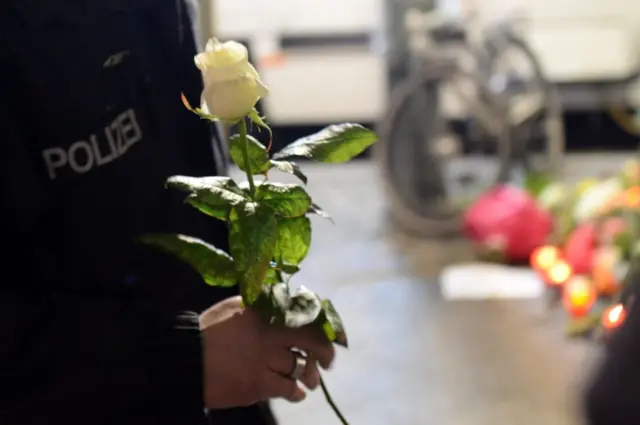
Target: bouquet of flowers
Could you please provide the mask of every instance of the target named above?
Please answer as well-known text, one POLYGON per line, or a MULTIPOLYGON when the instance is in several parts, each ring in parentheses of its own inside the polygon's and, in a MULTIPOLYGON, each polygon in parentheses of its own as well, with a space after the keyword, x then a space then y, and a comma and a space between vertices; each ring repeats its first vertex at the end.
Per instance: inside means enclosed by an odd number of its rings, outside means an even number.
POLYGON ((546 244, 537 248, 531 256, 531 265, 547 285, 551 300, 562 305, 570 318, 567 331, 570 336, 608 335, 623 322, 627 305, 625 286, 638 277, 636 265, 639 253, 636 244, 640 236, 640 217, 637 212, 640 205, 640 162, 632 160, 626 163, 619 174, 602 179, 587 179, 572 187, 555 183, 542 190, 540 199, 544 199, 545 191, 554 190, 562 194, 554 198, 558 201, 545 206, 554 213, 554 232, 546 244))
POLYGON ((512 263, 527 260, 544 282, 552 305, 562 305, 569 318, 567 333, 571 336, 607 336, 623 322, 629 302, 625 288, 629 283, 640 279, 640 180, 640 160, 631 160, 626 162, 619 173, 605 178, 587 178, 572 186, 555 180, 547 175, 528 175, 523 188, 501 184, 481 195, 466 212, 463 230, 483 259, 512 263))

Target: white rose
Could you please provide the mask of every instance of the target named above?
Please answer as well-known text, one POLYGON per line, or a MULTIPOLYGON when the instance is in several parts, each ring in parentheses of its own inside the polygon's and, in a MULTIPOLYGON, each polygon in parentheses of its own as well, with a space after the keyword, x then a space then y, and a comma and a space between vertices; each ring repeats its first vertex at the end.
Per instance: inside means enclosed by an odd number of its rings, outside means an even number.
POLYGON ((224 121, 234 121, 250 113, 259 99, 267 95, 268 91, 267 87, 263 84, 257 71, 248 60, 248 50, 241 44, 234 41, 221 43, 215 37, 207 42, 205 52, 197 54, 194 59, 196 66, 201 70, 204 82, 204 89, 202 95, 202 110, 224 121))

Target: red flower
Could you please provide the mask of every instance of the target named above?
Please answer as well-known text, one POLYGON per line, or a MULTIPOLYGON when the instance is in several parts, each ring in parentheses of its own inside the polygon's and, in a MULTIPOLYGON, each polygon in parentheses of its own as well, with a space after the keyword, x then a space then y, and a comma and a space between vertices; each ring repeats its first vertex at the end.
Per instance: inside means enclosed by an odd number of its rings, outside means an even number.
POLYGON ((507 261, 527 261, 534 249, 545 243, 552 229, 553 221, 551 215, 539 207, 535 199, 523 189, 510 186, 502 185, 489 190, 478 199, 468 210, 465 216, 463 227, 464 234, 481 249, 499 249, 507 261))

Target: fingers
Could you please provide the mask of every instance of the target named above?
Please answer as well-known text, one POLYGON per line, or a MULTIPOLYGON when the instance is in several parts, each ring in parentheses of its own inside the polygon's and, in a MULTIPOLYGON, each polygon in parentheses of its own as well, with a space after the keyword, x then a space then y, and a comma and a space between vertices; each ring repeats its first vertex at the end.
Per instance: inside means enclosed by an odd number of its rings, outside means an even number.
POLYGON ((273 398, 283 398, 291 402, 300 402, 306 398, 306 394, 296 381, 292 380, 274 372, 267 372, 264 384, 264 399, 273 398))
POLYGON ((272 371, 286 377, 290 376, 293 372, 296 366, 296 357, 294 353, 289 349, 283 348, 278 347, 274 352, 270 354, 268 361, 269 366, 272 371))
MULTIPOLYGON (((291 375, 294 373, 298 361, 296 357, 301 354, 297 354, 288 349, 284 349, 278 350, 276 354, 271 356, 269 360, 270 369, 280 375, 291 379, 291 375)), ((308 389, 312 390, 318 387, 320 379, 317 363, 313 358, 306 358, 308 359, 303 359, 304 369, 299 379, 308 389)))
POLYGON ((293 348, 300 349, 316 359, 324 369, 329 368, 335 356, 335 351, 333 346, 321 329, 309 326, 300 328, 284 328, 276 330, 276 337, 281 345, 288 349, 293 348))
POLYGON ((312 358, 308 358, 307 362, 301 381, 308 389, 313 390, 319 386, 320 382, 320 374, 317 366, 317 362, 312 358))

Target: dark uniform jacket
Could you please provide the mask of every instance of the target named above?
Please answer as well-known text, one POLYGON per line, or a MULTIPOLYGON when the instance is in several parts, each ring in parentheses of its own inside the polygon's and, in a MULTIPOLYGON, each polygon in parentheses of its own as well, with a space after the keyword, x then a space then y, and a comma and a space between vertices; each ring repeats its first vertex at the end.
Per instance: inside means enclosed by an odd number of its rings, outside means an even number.
POLYGON ((611 335, 603 349, 603 358, 588 381, 586 388, 585 411, 588 425, 640 425, 640 306, 638 302, 640 298, 640 271, 633 266, 622 294, 622 301, 626 306, 627 315, 621 326, 611 335))
MULTIPOLYGON (((179 232, 200 237, 225 249, 227 228, 184 205, 182 194, 164 189, 164 180, 170 175, 214 175, 222 171, 213 158, 219 143, 211 143, 212 127, 184 109, 180 101, 181 91, 196 104, 201 90, 201 77, 193 62, 195 51, 192 29, 181 0, 1 0, 0 5, 0 212, 3 248, 0 259, 0 425, 60 424, 106 425, 149 424, 194 425, 205 422, 202 402, 201 343, 193 322, 179 318, 184 311, 200 311, 234 291, 209 288, 190 269, 172 258, 135 242, 138 235, 149 232, 179 232)), ((262 424, 266 420, 258 407, 212 412, 212 424, 262 424)))

